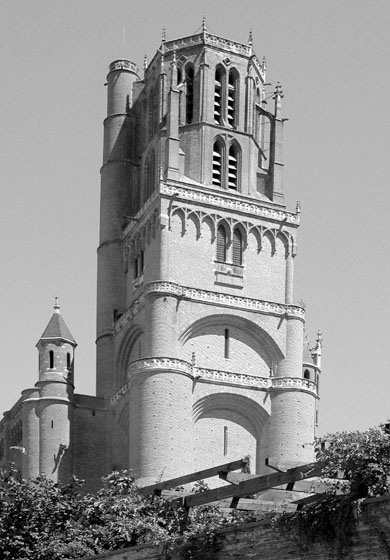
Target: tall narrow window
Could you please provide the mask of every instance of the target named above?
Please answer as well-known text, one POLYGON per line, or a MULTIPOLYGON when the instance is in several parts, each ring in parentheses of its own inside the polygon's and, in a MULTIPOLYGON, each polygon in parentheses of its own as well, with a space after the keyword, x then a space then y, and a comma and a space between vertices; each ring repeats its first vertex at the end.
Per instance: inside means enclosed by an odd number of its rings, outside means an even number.
POLYGON ((217 261, 222 262, 226 262, 226 244, 227 240, 226 231, 223 225, 220 225, 217 230, 217 249, 216 253, 217 261))
POLYGON ((232 144, 229 149, 228 160, 228 187, 231 189, 237 190, 238 186, 238 155, 236 145, 232 144))
POLYGON ((71 356, 69 352, 67 354, 67 369, 70 370, 71 366, 71 356))
POLYGON ((214 142, 213 149, 213 155, 212 180, 212 184, 220 186, 222 185, 222 165, 223 155, 222 146, 219 140, 214 142))
POLYGON ((225 457, 228 453, 228 427, 226 426, 224 426, 224 441, 223 445, 224 449, 224 455, 225 457))
POLYGON ((227 112, 227 120, 230 127, 234 128, 236 125, 236 116, 237 94, 237 87, 238 81, 237 74, 235 70, 231 70, 229 73, 228 86, 227 112))
POLYGON ((229 357, 230 342, 229 337, 229 329, 225 329, 224 338, 224 356, 227 360, 229 357))
POLYGON ((224 75, 222 67, 217 67, 215 74, 214 102, 214 120, 216 124, 223 125, 223 120, 222 116, 223 114, 223 83, 224 75))
POLYGON ((49 365, 50 369, 53 369, 54 367, 54 353, 51 349, 49 352, 49 365))
POLYGON ((233 232, 233 264, 236 265, 242 265, 242 247, 243 245, 242 240, 242 236, 241 232, 237 227, 233 232))
POLYGON ((192 65, 188 65, 186 68, 186 124, 191 124, 193 121, 193 117, 194 85, 194 69, 192 65))

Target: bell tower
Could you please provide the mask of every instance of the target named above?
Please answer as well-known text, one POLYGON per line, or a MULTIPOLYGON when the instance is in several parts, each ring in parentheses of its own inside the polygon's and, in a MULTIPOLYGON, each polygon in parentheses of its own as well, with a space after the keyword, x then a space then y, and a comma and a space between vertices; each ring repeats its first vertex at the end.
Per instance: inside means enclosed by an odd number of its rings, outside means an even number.
POLYGON ((303 375, 303 332, 305 309, 293 303, 293 272, 300 213, 285 210, 283 187, 283 145, 282 90, 279 83, 274 87, 272 111, 266 103, 266 63, 254 54, 251 34, 246 45, 210 34, 204 21, 200 33, 168 42, 165 37, 149 65, 145 62, 143 76, 132 61, 121 60, 111 63, 107 80, 108 100, 101 185, 100 244, 98 250, 97 349, 97 396, 106 398, 112 410, 110 432, 112 467, 131 468, 143 482, 167 478, 250 455, 252 472, 266 472, 265 459, 282 469, 312 460, 312 447, 308 444, 314 440, 317 393, 317 381, 303 375))

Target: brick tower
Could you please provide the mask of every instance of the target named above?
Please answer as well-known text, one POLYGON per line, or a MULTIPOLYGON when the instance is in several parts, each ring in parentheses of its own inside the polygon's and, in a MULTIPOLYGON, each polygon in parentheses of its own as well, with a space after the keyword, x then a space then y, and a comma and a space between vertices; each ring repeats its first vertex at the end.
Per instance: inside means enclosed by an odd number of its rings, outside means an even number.
POLYGON ((53 314, 44 332, 37 343, 37 347, 39 354, 39 379, 34 388, 23 390, 22 395, 23 435, 23 446, 24 450, 22 474, 24 478, 33 478, 39 475, 44 475, 58 482, 67 482, 73 474, 73 446, 71 442, 71 429, 73 422, 74 393, 73 378, 74 354, 76 344, 60 312, 60 308, 56 297, 53 314))
POLYGON ((106 399, 110 408, 107 438, 106 469, 130 467, 143 482, 164 479, 250 455, 252 472, 267 472, 265 461, 282 468, 312 460, 316 418, 319 363, 303 356, 304 308, 293 304, 293 268, 300 211, 287 212, 284 204, 282 146, 283 142, 282 91, 279 83, 274 89, 272 111, 266 104, 266 64, 254 55, 251 36, 245 45, 209 34, 204 23, 201 32, 187 38, 163 42, 150 63, 145 63, 142 78, 134 62, 119 59, 110 65, 107 80, 107 117, 104 124, 104 153, 101 174, 101 209, 98 259, 97 332, 97 396, 106 399))

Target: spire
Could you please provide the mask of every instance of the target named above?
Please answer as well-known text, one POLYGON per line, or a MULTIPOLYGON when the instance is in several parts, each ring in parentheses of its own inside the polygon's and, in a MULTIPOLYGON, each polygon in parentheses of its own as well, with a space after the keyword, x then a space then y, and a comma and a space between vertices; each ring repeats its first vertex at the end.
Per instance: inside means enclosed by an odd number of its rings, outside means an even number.
POLYGON ((176 50, 173 51, 173 56, 171 64, 171 86, 172 88, 176 88, 177 84, 177 63, 176 50))
POLYGON ((163 26, 162 31, 162 43, 163 45, 166 41, 166 30, 165 26, 163 26))
POLYGON ((76 346, 76 343, 73 337, 60 312, 60 307, 58 297, 55 297, 54 311, 51 318, 39 340, 58 339, 67 341, 76 346))
POLYGON ((253 36, 252 29, 249 30, 248 45, 249 45, 251 54, 253 53, 253 36))
POLYGON ((284 96, 280 82, 277 82, 273 98, 275 102, 275 116, 277 119, 281 119, 281 109, 282 105, 281 104, 281 100, 284 96))
POLYGON ((202 21, 202 32, 204 35, 207 31, 207 27, 206 18, 207 17, 203 16, 202 21))
POLYGON ((321 369, 322 344, 323 345, 322 331, 319 329, 317 333, 316 344, 314 348, 312 350, 312 357, 316 366, 321 369))

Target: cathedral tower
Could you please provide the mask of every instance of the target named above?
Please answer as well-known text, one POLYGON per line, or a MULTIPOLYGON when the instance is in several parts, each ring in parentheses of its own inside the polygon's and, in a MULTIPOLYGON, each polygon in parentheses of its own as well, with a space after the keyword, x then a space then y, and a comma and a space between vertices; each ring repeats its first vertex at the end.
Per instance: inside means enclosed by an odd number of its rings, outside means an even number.
POLYGON ((97 395, 110 402, 110 450, 106 459, 113 467, 130 467, 143 482, 167 478, 250 455, 252 472, 266 472, 265 461, 282 468, 312 460, 317 394, 316 376, 308 378, 303 367, 303 346, 304 308, 293 304, 293 270, 300 211, 286 212, 283 190, 283 142, 282 91, 279 83, 274 89, 271 111, 266 103, 266 63, 254 54, 251 36, 247 45, 209 34, 204 23, 200 34, 162 43, 142 75, 133 62, 122 60, 111 63, 107 80, 108 108, 105 124, 103 165, 101 172, 101 212, 98 260, 97 337, 97 395))

